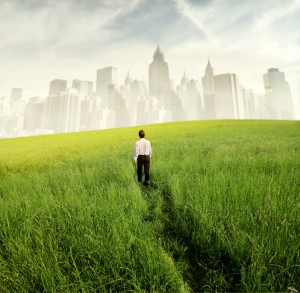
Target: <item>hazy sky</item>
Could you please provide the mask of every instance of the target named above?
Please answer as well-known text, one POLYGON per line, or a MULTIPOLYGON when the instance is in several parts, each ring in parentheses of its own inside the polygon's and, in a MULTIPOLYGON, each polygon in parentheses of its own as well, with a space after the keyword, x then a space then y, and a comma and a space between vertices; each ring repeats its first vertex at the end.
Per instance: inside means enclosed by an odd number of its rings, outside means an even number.
POLYGON ((9 94, 12 87, 21 87, 24 91, 24 98, 36 95, 47 96, 50 80, 57 78, 67 79, 69 87, 74 78, 95 81, 97 69, 109 66, 119 67, 119 81, 123 81, 129 69, 133 78, 144 80, 148 86, 148 66, 152 61, 154 51, 159 44, 169 65, 170 75, 178 84, 185 70, 188 77, 198 80, 202 77, 209 57, 216 74, 232 72, 237 74, 241 84, 247 88, 253 88, 259 93, 263 93, 262 75, 271 67, 275 67, 284 72, 290 85, 298 119, 300 119, 300 0, 295 0, 130 0, 0 0, 0 96, 9 94))

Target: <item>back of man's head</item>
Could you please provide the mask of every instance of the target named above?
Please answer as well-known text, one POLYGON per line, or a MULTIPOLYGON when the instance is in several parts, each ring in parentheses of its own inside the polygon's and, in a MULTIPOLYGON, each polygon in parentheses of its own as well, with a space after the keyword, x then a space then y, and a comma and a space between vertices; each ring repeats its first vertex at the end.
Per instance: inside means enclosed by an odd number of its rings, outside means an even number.
POLYGON ((145 136, 145 132, 142 130, 139 131, 139 136, 140 138, 144 138, 145 136))

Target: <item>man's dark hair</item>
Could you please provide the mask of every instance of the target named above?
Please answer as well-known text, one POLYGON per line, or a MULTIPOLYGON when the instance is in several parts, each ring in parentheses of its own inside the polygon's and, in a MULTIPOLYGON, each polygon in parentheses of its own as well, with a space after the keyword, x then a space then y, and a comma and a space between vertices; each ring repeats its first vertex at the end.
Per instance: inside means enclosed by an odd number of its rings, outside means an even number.
POLYGON ((140 138, 144 138, 145 136, 145 132, 142 130, 139 131, 139 136, 140 138))

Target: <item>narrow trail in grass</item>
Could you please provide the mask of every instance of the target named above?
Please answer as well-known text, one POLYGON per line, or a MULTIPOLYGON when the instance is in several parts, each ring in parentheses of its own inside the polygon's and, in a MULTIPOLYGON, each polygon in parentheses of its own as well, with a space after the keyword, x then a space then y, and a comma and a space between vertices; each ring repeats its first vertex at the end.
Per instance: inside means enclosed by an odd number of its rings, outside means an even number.
MULTIPOLYGON (((144 221, 152 223, 158 238, 167 254, 173 259, 179 270, 183 279, 188 285, 192 292, 198 292, 215 290, 219 284, 207 284, 207 280, 212 277, 208 274, 218 275, 223 280, 221 283, 226 283, 226 290, 233 292, 239 291, 239 287, 241 282, 241 268, 229 251, 213 243, 209 242, 204 237, 200 237, 201 241, 194 241, 193 232, 184 225, 188 222, 193 223, 197 221, 192 213, 186 209, 181 209, 180 207, 176 207, 172 193, 168 186, 158 186, 153 183, 149 187, 141 186, 141 192, 148 206, 148 212, 145 216, 144 221), (218 259, 216 262, 216 255, 218 259)), ((216 234, 212 231, 211 237, 218 241, 216 234)))

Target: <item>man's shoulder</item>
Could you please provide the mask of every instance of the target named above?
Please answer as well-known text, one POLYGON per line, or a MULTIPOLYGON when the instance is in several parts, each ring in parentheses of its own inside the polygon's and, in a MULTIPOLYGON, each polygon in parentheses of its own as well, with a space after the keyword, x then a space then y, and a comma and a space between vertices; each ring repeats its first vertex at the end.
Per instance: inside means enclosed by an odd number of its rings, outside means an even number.
POLYGON ((135 142, 136 145, 142 142, 150 143, 150 141, 144 138, 141 139, 135 142))

